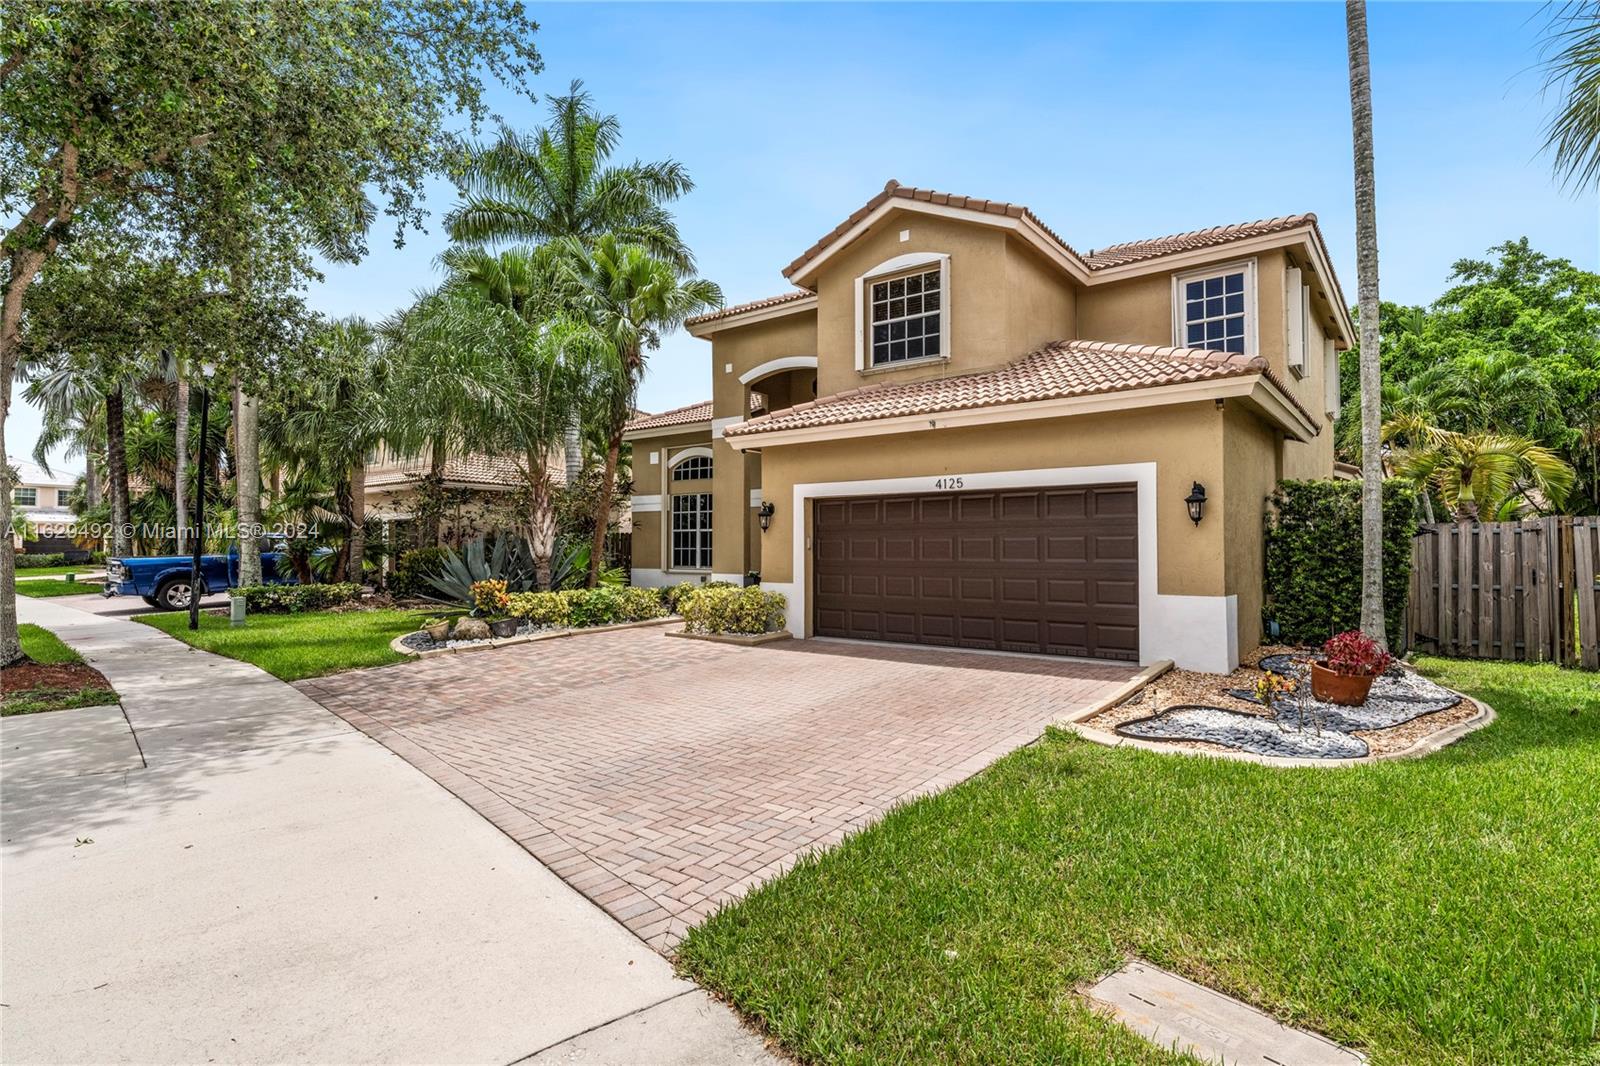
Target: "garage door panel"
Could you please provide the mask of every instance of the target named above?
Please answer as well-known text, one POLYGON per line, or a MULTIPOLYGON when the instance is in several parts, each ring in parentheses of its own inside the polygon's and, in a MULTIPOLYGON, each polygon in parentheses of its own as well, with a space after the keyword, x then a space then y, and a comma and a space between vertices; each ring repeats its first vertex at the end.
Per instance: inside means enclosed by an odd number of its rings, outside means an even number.
POLYGON ((814 507, 814 626, 821 635, 1137 660, 1138 640, 1137 496, 1133 486, 1093 486, 1054 489, 850 499, 820 502, 814 507))

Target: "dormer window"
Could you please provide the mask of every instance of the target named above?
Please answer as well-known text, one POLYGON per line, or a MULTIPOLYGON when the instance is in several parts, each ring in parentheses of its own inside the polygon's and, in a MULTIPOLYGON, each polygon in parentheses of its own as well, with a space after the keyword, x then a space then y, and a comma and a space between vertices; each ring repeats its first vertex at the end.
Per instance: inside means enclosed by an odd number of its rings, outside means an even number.
POLYGON ((856 279, 856 367, 863 372, 891 369, 907 364, 950 359, 949 288, 950 256, 942 252, 907 253, 879 264, 856 279))
POLYGON ((872 319, 872 366, 941 355, 940 337, 941 303, 941 270, 936 268, 871 282, 870 300, 872 319))
POLYGON ((1254 262, 1252 261, 1178 275, 1174 279, 1174 345, 1185 347, 1242 354, 1254 352, 1255 322, 1254 262))

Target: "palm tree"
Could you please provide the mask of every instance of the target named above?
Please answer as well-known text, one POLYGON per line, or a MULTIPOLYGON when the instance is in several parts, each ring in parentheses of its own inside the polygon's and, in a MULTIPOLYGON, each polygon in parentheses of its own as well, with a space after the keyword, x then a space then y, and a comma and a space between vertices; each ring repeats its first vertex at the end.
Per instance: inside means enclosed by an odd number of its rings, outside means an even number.
POLYGON ((1437 490, 1460 522, 1476 522, 1483 513, 1493 518, 1507 517, 1528 507, 1543 511, 1560 507, 1576 478, 1574 470, 1553 451, 1527 438, 1483 432, 1467 433, 1436 431, 1429 442, 1401 452, 1397 457, 1397 473, 1420 487, 1437 490))
POLYGON ((1379 298, 1371 85, 1364 0, 1347 0, 1346 10, 1354 157, 1360 346, 1359 387, 1361 402, 1363 568, 1362 573, 1361 631, 1384 647, 1387 642, 1383 603, 1383 560, 1381 435, 1379 342, 1379 298))
MULTIPOLYGON (((538 246, 570 238, 589 246, 604 233, 642 246, 686 277, 693 272, 693 258, 664 205, 686 194, 694 186, 684 167, 674 160, 608 165, 622 135, 618 118, 598 112, 581 81, 573 80, 566 95, 548 97, 550 124, 529 135, 503 129, 493 145, 471 148, 461 183, 465 200, 446 215, 445 224, 451 238, 464 246, 519 242, 538 246)), ((568 484, 575 483, 583 462, 580 421, 574 416, 566 427, 565 447, 568 484)))
POLYGON ((1564 99, 1546 127, 1545 149, 1553 154, 1554 171, 1564 183, 1579 188, 1600 186, 1600 2, 1584 0, 1555 7, 1547 32, 1546 93, 1556 92, 1564 99))
POLYGON ((653 256, 647 248, 605 234, 588 247, 569 240, 565 261, 571 306, 603 340, 613 383, 599 421, 605 428, 607 442, 590 559, 589 586, 598 584, 623 432, 634 409, 638 389, 644 374, 647 352, 659 346, 662 334, 678 327, 689 316, 722 304, 722 292, 715 283, 699 278, 682 278, 670 262, 653 256))

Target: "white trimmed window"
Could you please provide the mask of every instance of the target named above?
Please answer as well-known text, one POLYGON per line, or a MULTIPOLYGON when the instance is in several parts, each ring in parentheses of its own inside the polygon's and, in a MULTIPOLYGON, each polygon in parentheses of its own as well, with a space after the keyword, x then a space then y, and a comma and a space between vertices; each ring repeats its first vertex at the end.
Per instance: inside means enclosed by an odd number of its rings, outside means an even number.
POLYGON ((942 301, 941 269, 935 268, 870 282, 869 303, 871 318, 871 365, 875 367, 897 362, 940 356, 942 301))
POLYGON ((13 503, 22 506, 36 506, 38 501, 38 490, 33 487, 16 487, 13 491, 13 503))
MULTIPOLYGON (((673 569, 709 570, 712 565, 712 493, 686 493, 672 495, 671 536, 671 559, 673 569)), ((684 463, 696 461, 691 458, 684 463)))
POLYGON ((672 467, 672 481, 684 481, 710 479, 713 475, 713 461, 710 456, 702 455, 691 455, 680 460, 672 467))
POLYGON ((863 372, 925 361, 944 360, 950 358, 949 289, 950 256, 942 253, 910 253, 882 262, 856 279, 856 367, 863 372))
POLYGON ((1252 354, 1256 351, 1255 296, 1254 262, 1246 262, 1175 276, 1173 293, 1175 334, 1174 342, 1177 346, 1237 353, 1252 354))

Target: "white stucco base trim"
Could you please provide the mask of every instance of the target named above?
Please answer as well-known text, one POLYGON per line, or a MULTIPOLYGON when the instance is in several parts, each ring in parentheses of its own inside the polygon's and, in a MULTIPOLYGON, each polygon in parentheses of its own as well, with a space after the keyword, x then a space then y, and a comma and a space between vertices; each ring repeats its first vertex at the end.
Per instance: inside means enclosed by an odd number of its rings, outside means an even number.
POLYGON ((677 583, 671 576, 659 569, 641 568, 635 567, 630 570, 630 583, 636 587, 653 588, 669 587, 677 583))
POLYGON ((711 573, 711 580, 728 582, 736 586, 742 586, 744 581, 744 574, 711 573))
MULTIPOLYGON (((1163 595, 1157 592, 1158 556, 1157 517, 1160 509, 1156 494, 1157 466, 1154 462, 971 473, 962 473, 960 492, 1132 482, 1136 486, 1139 557, 1139 664, 1144 665, 1170 658, 1179 668, 1226 673, 1238 664, 1236 596, 1163 595)), ((931 476, 797 484, 793 487, 792 514, 796 516, 792 557, 794 581, 786 583, 763 582, 763 588, 784 593, 788 600, 787 627, 797 638, 810 635, 806 557, 811 535, 803 520, 806 501, 818 498, 940 492, 944 474, 931 476)))

